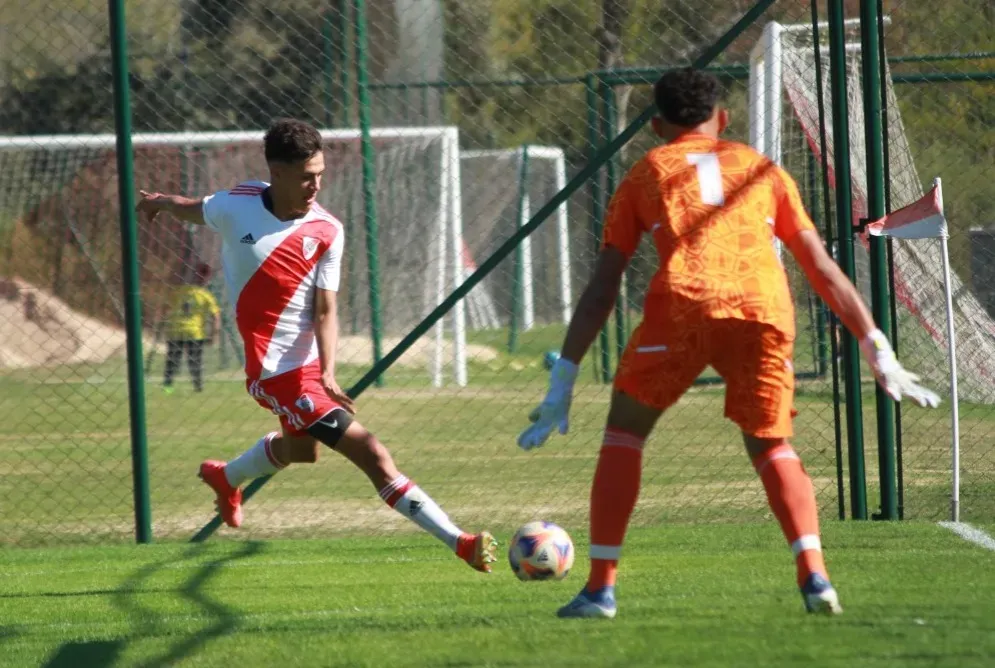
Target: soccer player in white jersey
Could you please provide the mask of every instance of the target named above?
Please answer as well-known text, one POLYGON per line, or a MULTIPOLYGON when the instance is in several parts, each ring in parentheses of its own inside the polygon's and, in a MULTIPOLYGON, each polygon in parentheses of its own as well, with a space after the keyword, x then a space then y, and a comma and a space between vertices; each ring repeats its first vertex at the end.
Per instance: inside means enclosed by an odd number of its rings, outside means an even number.
POLYGON ((229 294, 234 295, 237 326, 244 341, 248 392, 259 404, 279 416, 282 431, 267 434, 243 454, 227 463, 213 460, 202 462, 199 475, 216 493, 218 509, 225 523, 236 528, 242 523, 241 485, 255 478, 280 471, 291 463, 316 463, 321 443, 344 455, 368 476, 384 502, 448 545, 461 558, 478 571, 490 572, 497 543, 487 531, 473 535, 460 530, 426 493, 398 471, 388 449, 353 417, 353 402, 334 379, 338 331, 336 301, 344 243, 343 225, 316 202, 325 168, 321 136, 311 124, 284 118, 273 124, 264 137, 265 156, 270 172, 270 182, 250 181, 200 199, 142 191, 138 210, 151 222, 162 210, 190 223, 204 224, 219 233, 223 239, 222 263, 229 294))

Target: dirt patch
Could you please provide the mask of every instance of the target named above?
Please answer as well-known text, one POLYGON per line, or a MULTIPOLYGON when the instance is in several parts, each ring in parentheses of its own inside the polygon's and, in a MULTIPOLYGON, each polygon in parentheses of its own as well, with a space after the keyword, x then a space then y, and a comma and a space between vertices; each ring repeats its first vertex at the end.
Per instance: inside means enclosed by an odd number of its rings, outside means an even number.
MULTIPOLYGON (((0 280, 0 369, 19 369, 62 364, 96 363, 124 353, 126 341, 125 329, 104 323, 72 309, 64 302, 46 291, 18 278, 0 280)), ((343 363, 370 365, 374 361, 370 338, 355 336, 346 336, 339 339, 338 360, 343 363)), ((403 367, 427 367, 433 362, 435 339, 429 336, 416 341, 396 363, 403 367)), ((468 343, 466 353, 468 359, 486 363, 498 359, 497 350, 487 346, 468 343)), ((443 341, 443 363, 448 365, 453 357, 454 345, 451 339, 443 341)), ((157 345, 147 334, 142 344, 146 352, 155 344, 161 353, 165 347, 161 341, 157 345)), ((388 351, 400 342, 400 337, 389 337, 383 340, 383 350, 388 351)))
POLYGON ((0 281, 0 368, 13 369, 50 365, 100 362, 123 351, 126 341, 125 329, 111 326, 73 310, 51 294, 20 279, 14 278, 0 281))

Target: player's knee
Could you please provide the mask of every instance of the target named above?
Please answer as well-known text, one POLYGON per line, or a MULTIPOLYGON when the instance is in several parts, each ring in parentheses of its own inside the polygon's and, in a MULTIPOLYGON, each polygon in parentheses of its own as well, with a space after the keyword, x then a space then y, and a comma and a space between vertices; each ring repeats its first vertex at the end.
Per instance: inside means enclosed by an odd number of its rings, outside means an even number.
POLYGON ((280 454, 286 453, 286 461, 297 464, 302 463, 308 464, 317 462, 319 457, 319 444, 314 438, 308 437, 296 437, 292 438, 282 437, 287 440, 285 448, 280 448, 283 452, 276 451, 280 454))
POLYGON ((743 438, 746 449, 751 460, 755 460, 776 447, 789 444, 788 439, 783 437, 765 437, 752 435, 743 431, 743 438))
POLYGON ((320 454, 319 444, 317 440, 311 439, 309 443, 302 443, 298 446, 296 462, 299 463, 315 463, 318 461, 320 454))

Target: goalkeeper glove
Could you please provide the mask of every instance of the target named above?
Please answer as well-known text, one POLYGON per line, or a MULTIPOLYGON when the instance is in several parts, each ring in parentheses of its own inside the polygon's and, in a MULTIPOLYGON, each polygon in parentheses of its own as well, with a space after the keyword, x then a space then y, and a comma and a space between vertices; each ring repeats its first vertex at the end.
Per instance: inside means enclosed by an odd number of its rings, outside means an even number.
POLYGON ((551 372, 549 389, 545 398, 529 415, 529 419, 533 424, 525 429, 518 437, 518 445, 526 451, 542 446, 556 427, 561 434, 566 434, 569 427, 568 415, 572 399, 572 393, 579 366, 561 357, 555 363, 551 372))
POLYGON ((903 397, 908 397, 920 406, 935 408, 940 404, 940 397, 934 392, 919 384, 919 376, 906 370, 899 362, 887 338, 881 330, 875 329, 866 336, 860 343, 862 354, 870 365, 877 381, 895 401, 901 401, 903 397))

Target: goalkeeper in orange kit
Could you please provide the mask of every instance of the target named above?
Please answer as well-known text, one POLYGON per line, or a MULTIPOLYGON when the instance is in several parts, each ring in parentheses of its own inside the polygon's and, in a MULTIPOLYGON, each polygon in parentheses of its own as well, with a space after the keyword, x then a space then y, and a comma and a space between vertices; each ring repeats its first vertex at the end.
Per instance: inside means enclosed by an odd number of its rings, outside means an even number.
POLYGON ((638 497, 643 444, 662 413, 679 400, 708 364, 726 381, 725 415, 742 429, 746 449, 797 562, 797 580, 807 611, 837 613, 842 610, 823 561, 814 489, 792 445, 794 312, 787 279, 774 246, 777 237, 789 248, 813 286, 856 338, 878 381, 896 401, 908 397, 920 405, 935 407, 940 399, 903 368, 857 292, 826 251, 801 202, 796 184, 786 172, 750 147, 718 138, 728 123, 728 113, 718 105, 720 87, 716 77, 696 69, 667 72, 655 85, 656 116, 652 128, 667 143, 648 152, 629 172, 610 202, 595 270, 572 319, 544 401, 529 416, 534 423, 519 435, 519 445, 527 450, 543 445, 554 429, 566 434, 571 396, 578 365, 611 312, 626 267, 644 233, 652 237, 661 265, 648 288, 642 321, 620 360, 591 494, 590 510, 591 570, 585 588, 558 613, 565 617, 615 617, 615 575, 627 524, 638 497))

